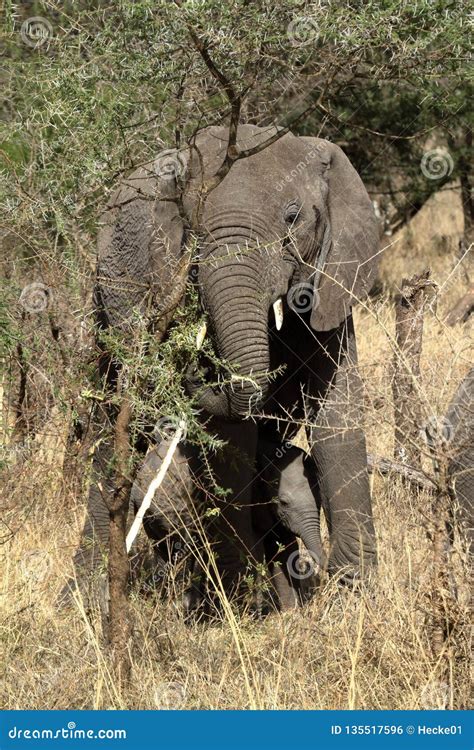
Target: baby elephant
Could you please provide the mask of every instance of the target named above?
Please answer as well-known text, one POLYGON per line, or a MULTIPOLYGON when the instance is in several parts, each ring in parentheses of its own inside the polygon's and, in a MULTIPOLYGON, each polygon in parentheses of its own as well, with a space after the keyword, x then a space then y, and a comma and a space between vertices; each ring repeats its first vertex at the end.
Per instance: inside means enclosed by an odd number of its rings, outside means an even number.
POLYGON ((320 502, 315 471, 303 451, 288 442, 278 444, 260 439, 259 443, 257 480, 255 484, 254 513, 254 524, 264 539, 266 560, 271 572, 273 585, 277 592, 280 608, 287 609, 302 601, 309 592, 309 584, 314 581, 314 575, 324 568, 324 557, 320 533, 320 502), (306 555, 300 552, 297 537, 302 541, 306 549, 306 555))
MULTIPOLYGON (((236 594, 253 607, 266 606, 258 587, 249 591, 248 584, 254 574, 258 578, 261 564, 266 560, 272 573, 270 596, 274 605, 283 608, 294 605, 301 597, 302 582, 309 580, 313 567, 323 565, 319 531, 319 505, 314 477, 302 451, 289 444, 262 440, 255 426, 250 430, 237 423, 226 428, 220 426, 219 437, 242 442, 242 451, 211 454, 204 463, 197 449, 186 443, 179 444, 160 487, 156 491, 143 523, 146 532, 153 545, 154 555, 143 560, 132 552, 132 572, 145 568, 145 586, 190 578, 191 584, 184 595, 184 609, 188 613, 218 604, 218 594, 224 584, 226 593, 234 598, 236 594), (314 563, 308 569, 299 553, 297 536, 303 541, 314 563), (214 483, 228 491, 221 497, 212 492, 206 471, 210 466, 214 483), (247 442, 252 446, 251 457, 244 452, 247 442)), ((92 475, 92 490, 89 494, 88 511, 79 547, 74 558, 75 576, 66 583, 57 604, 68 604, 77 587, 89 602, 99 595, 101 608, 105 613, 108 608, 106 565, 109 539, 109 516, 101 483, 97 480, 99 463, 107 466, 113 451, 109 444, 104 444, 107 451, 95 458, 92 475)), ((129 525, 140 506, 151 482, 160 469, 172 439, 164 438, 148 452, 138 472, 131 491, 129 525)))

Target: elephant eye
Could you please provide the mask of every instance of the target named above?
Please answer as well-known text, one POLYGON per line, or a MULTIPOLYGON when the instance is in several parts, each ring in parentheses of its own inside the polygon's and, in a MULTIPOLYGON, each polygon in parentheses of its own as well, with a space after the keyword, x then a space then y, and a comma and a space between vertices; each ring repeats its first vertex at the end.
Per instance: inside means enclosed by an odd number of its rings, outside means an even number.
POLYGON ((301 206, 295 203, 291 203, 285 210, 285 223, 290 226, 296 223, 299 217, 301 210, 301 206))

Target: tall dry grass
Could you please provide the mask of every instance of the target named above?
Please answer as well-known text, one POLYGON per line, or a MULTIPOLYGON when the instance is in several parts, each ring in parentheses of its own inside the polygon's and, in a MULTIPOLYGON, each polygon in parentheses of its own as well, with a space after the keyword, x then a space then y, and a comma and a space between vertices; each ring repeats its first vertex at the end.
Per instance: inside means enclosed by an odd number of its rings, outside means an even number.
MULTIPOLYGON (((133 621, 132 684, 120 693, 107 668, 100 618, 88 620, 79 601, 73 609, 59 614, 52 603, 68 572, 82 522, 85 481, 82 464, 73 471, 65 453, 65 433, 57 428, 47 451, 40 436, 24 459, 9 463, 4 479, 5 498, 2 513, 4 543, 1 550, 1 650, 0 704, 2 708, 146 708, 377 709, 466 708, 469 702, 470 629, 467 563, 460 539, 456 540, 451 558, 452 576, 457 588, 455 611, 449 612, 453 627, 446 649, 447 665, 435 662, 430 648, 429 607, 431 549, 425 526, 431 500, 422 492, 411 492, 395 477, 372 477, 373 502, 380 563, 374 586, 361 594, 339 588, 330 581, 304 608, 258 620, 230 611, 219 622, 187 625, 177 604, 131 591, 133 621)), ((393 416, 391 386, 393 303, 388 296, 357 312, 360 365, 365 384, 366 427, 369 450, 390 457, 393 449, 393 416)), ((426 417, 443 415, 451 396, 472 361, 472 322, 448 330, 442 322, 443 314, 462 292, 465 284, 460 275, 444 287, 436 310, 426 313, 421 386, 426 417)), ((454 256, 431 257, 435 280, 443 284, 452 271, 454 256)), ((411 276, 409 263, 403 273, 411 276)), ((428 456, 424 466, 431 471, 428 456)))

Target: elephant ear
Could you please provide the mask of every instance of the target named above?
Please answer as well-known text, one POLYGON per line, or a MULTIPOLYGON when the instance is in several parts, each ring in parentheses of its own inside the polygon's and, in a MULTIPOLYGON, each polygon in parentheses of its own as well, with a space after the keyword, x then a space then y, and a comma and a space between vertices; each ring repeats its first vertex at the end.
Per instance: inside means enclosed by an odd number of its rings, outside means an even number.
POLYGON ((317 153, 317 164, 318 178, 326 181, 328 188, 327 200, 328 216, 324 239, 316 263, 317 272, 313 275, 316 291, 310 324, 316 331, 328 331, 340 325, 350 313, 351 307, 369 291, 375 280, 379 248, 379 233, 377 221, 372 203, 360 177, 342 150, 331 142, 315 138, 301 138, 310 143, 313 154, 317 153))
POLYGON ((102 325, 126 328, 132 323, 134 310, 144 313, 151 307, 159 314, 161 308, 166 309, 166 301, 174 287, 174 273, 180 260, 184 238, 184 225, 176 202, 179 181, 186 179, 188 159, 187 151, 165 150, 152 161, 140 167, 122 181, 111 197, 101 218, 98 236, 98 259, 95 297, 102 325))

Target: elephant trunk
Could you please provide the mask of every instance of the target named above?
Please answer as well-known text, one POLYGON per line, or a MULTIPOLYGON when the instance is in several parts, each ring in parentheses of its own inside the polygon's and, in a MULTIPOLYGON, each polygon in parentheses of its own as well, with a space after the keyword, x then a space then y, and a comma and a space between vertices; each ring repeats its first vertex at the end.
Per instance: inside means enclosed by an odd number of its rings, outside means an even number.
POLYGON ((98 446, 94 454, 90 486, 87 504, 87 513, 81 536, 80 544, 73 557, 74 571, 74 577, 68 580, 61 591, 57 600, 57 604, 60 608, 70 606, 74 599, 74 590, 79 589, 88 607, 97 593, 102 613, 106 613, 108 606, 107 594, 108 584, 106 578, 103 574, 104 564, 109 548, 109 514, 107 498, 111 498, 114 488, 112 478, 108 470, 113 458, 113 444, 107 440, 98 446))
POLYGON ((324 554, 321 540, 320 529, 319 509, 316 507, 309 512, 306 512, 299 518, 294 531, 301 539, 307 550, 310 554, 316 567, 317 565, 321 570, 325 565, 324 554))
POLYGON ((242 257, 238 246, 226 245, 213 252, 210 263, 204 264, 200 279, 204 305, 211 318, 219 354, 234 370, 226 390, 229 412, 232 417, 245 416, 266 397, 268 387, 269 353, 268 328, 268 305, 266 300, 265 285, 261 272, 258 254, 246 251, 246 256, 242 257))

